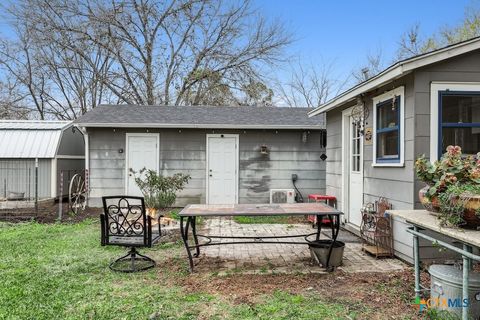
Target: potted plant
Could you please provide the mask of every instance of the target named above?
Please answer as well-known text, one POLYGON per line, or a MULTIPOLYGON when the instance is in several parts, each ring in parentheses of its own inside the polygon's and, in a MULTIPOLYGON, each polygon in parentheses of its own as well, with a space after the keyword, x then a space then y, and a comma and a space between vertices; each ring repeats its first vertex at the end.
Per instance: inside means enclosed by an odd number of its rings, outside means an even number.
POLYGON ((422 181, 427 185, 419 191, 419 197, 421 202, 427 210, 437 213, 443 225, 450 225, 476 228, 480 226, 480 152, 475 155, 463 156, 460 146, 448 146, 445 154, 443 154, 440 160, 431 163, 426 159, 424 155, 418 158, 415 163, 416 176, 422 181))
POLYGON ((135 181, 144 196, 147 214, 155 218, 157 211, 170 207, 176 202, 177 192, 183 190, 185 186, 191 178, 190 175, 179 173, 177 173, 171 176, 163 176, 157 173, 156 171, 143 168, 139 172, 131 171, 135 176, 135 181))

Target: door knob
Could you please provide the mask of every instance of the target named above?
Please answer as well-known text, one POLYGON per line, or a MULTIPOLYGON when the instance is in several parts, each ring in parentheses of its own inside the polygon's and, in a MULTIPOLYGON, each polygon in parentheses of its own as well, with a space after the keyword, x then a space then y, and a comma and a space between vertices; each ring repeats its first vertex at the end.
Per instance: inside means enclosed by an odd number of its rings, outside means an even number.
POLYGON ((212 177, 212 174, 208 175, 211 177, 212 177))

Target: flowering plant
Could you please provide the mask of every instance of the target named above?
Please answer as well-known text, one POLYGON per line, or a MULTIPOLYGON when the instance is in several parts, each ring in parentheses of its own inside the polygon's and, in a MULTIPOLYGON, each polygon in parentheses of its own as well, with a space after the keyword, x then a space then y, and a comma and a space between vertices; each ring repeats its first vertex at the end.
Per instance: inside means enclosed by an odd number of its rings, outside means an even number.
MULTIPOLYGON (((428 189, 425 196, 431 200, 437 199, 438 201, 444 222, 448 222, 455 225, 460 225, 463 221, 463 213, 465 209, 465 203, 473 197, 480 195, 480 152, 475 155, 462 155, 461 147, 457 146, 448 146, 446 150, 439 161, 432 163, 427 160, 424 155, 418 158, 415 163, 415 168, 417 177, 428 185, 428 189)), ((477 210, 476 214, 479 215, 480 211, 477 210)))

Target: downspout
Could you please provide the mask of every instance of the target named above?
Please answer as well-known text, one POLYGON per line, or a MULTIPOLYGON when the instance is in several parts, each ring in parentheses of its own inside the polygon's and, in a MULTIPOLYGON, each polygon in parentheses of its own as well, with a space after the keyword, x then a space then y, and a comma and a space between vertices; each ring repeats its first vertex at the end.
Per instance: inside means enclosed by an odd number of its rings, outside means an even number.
POLYGON ((58 196, 60 197, 64 195, 60 194, 58 194, 57 191, 57 155, 55 154, 54 158, 51 159, 51 177, 50 175, 51 183, 51 189, 50 194, 51 192, 51 198, 55 198, 54 199, 58 196))
POLYGON ((90 186, 90 175, 89 168, 90 164, 89 157, 89 138, 88 133, 86 127, 75 126, 82 132, 84 138, 85 164, 85 173, 86 195, 86 204, 87 208, 89 206, 90 186))

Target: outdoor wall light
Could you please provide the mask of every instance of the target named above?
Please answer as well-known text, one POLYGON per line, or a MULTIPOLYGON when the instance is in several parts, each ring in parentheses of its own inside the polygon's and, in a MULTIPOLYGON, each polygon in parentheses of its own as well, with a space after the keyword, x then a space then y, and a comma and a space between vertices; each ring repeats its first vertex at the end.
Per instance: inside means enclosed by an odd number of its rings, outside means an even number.
POLYGON ((262 145, 260 148, 260 153, 263 154, 268 154, 268 147, 266 145, 262 145))
POLYGON ((308 140, 308 136, 309 132, 305 131, 302 133, 302 137, 301 139, 303 143, 306 143, 308 140))
POLYGON ((122 154, 124 151, 123 147, 122 149, 121 147, 119 150, 118 148, 118 153, 122 154))

